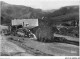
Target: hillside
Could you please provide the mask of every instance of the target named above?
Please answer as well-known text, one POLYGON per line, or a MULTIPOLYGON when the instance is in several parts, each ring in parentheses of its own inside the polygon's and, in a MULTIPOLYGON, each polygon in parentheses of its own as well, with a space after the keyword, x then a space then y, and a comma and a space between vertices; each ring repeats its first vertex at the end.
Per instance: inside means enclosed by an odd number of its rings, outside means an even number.
MULTIPOLYGON (((15 19, 16 18, 21 19, 25 18, 23 19, 32 18, 40 18, 46 13, 44 12, 40 9, 35 9, 30 7, 19 5, 12 5, 1 1, 0 4, 1 2, 0 6, 1 4, 1 16, 3 20, 2 19, 3 22, 1 23, 5 23, 5 20, 7 23, 7 20, 15 19)), ((9 23, 9 22, 8 21, 8 23, 9 23)))
POLYGON ((46 17, 50 17, 48 18, 52 17, 55 17, 68 14, 78 12, 79 14, 79 6, 77 5, 73 6, 68 6, 62 7, 54 12, 51 13, 46 15, 46 17))
POLYGON ((56 21, 60 21, 65 20, 63 21, 67 20, 72 20, 73 18, 76 19, 80 19, 77 17, 79 17, 78 13, 79 15, 79 6, 66 6, 61 8, 57 10, 54 10, 54 9, 46 11, 47 10, 44 11, 40 9, 35 9, 30 7, 19 5, 13 5, 6 3, 2 1, 0 2, 1 8, 1 18, 2 20, 3 18, 2 23, 6 24, 4 23, 10 23, 11 19, 15 19, 16 18, 21 19, 25 18, 23 19, 32 18, 36 18, 41 19, 43 17, 45 18, 42 20, 48 20, 48 23, 49 21, 51 25, 51 22, 56 21), (68 18, 69 18, 70 19, 68 19, 68 18), (8 20, 10 21, 7 21, 8 20))

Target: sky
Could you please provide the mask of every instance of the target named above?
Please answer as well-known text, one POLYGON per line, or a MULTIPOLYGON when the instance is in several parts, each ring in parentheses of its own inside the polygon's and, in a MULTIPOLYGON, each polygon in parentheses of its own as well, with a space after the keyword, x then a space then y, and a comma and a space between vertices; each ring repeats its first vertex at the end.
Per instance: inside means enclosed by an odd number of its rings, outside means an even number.
POLYGON ((79 5, 80 1, 80 0, 0 0, 1 1, 8 2, 6 3, 18 5, 23 5, 28 6, 34 8, 39 8, 45 10, 58 9, 61 7, 66 6, 75 5, 79 5))

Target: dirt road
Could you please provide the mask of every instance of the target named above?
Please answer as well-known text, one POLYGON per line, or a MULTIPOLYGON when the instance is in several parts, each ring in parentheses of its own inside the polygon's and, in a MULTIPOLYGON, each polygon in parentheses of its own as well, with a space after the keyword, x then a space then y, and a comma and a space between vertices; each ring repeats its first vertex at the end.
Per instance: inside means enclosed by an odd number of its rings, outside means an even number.
POLYGON ((2 50, 5 54, 5 52, 8 53, 10 55, 11 54, 12 55, 16 55, 29 56, 33 55, 36 56, 55 56, 53 55, 58 56, 78 56, 79 54, 79 46, 74 45, 70 44, 62 43, 44 43, 29 39, 30 38, 23 38, 25 39, 20 42, 21 41, 17 41, 17 39, 22 39, 22 37, 10 36, 6 36, 6 37, 7 38, 11 37, 15 39, 16 40, 7 40, 9 41, 5 40, 4 39, 5 39, 5 37, 5 36, 1 36, 4 37, 3 40, 4 40, 3 42, 1 40, 2 44, 1 42, 2 45, 1 45, 3 49, 2 50))
MULTIPOLYGON (((19 46, 29 51, 32 51, 32 52, 29 52, 29 53, 34 54, 34 53, 39 56, 39 55, 43 55, 44 56, 44 55, 55 55, 55 56, 78 56, 79 55, 79 46, 73 45, 72 44, 66 44, 66 43, 42 43, 42 42, 34 41, 34 40, 31 40, 27 38, 24 38, 24 41, 22 42, 22 44, 20 42, 17 42, 17 41, 11 41, 19 46), (29 50, 29 49, 31 49, 31 50, 29 50), (30 48, 28 49, 28 48, 30 48), (33 50, 33 51, 32 50, 33 50), (35 52, 34 52, 35 51, 35 52)), ((18 39, 19 38, 20 39, 20 37, 14 37, 14 39, 18 39)))

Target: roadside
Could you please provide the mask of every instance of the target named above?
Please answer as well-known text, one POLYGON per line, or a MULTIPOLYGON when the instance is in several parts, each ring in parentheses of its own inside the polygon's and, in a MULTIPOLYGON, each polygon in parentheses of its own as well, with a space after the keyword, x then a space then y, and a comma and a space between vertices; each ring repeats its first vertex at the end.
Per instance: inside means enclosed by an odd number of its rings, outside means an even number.
POLYGON ((1 39, 1 55, 16 55, 17 53, 21 54, 26 52, 26 55, 32 55, 30 54, 25 51, 26 50, 22 48, 11 42, 6 40, 7 39, 6 36, 4 36, 0 35, 1 37, 0 41, 1 39))
POLYGON ((68 36, 57 34, 54 33, 54 36, 57 37, 63 37, 68 40, 75 41, 79 42, 79 38, 75 38, 75 37, 68 36))

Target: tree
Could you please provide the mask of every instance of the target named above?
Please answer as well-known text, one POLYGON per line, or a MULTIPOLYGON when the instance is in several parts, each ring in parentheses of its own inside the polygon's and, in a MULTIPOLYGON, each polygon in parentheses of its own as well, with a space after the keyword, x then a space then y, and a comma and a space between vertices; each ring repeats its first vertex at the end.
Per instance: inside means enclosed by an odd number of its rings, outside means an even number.
POLYGON ((37 37, 38 41, 47 42, 52 41, 54 37, 53 34, 52 27, 48 26, 41 26, 43 27, 39 27, 36 32, 35 34, 37 37))

